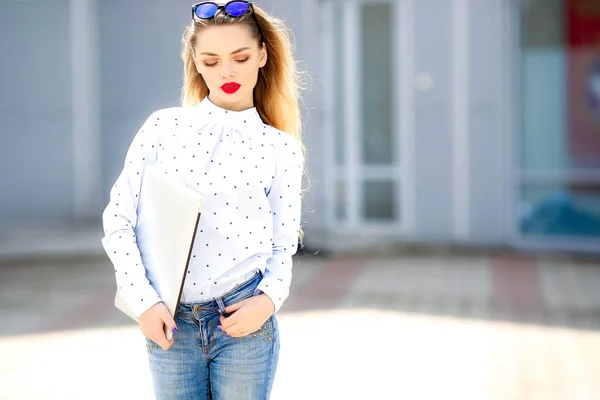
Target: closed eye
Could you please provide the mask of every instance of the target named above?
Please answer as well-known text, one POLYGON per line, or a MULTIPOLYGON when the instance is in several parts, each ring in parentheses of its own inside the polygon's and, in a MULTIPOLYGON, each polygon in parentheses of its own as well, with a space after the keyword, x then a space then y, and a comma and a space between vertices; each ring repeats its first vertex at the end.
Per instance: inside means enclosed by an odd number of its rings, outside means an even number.
MULTIPOLYGON (((215 62, 210 64, 205 62, 204 65, 207 67, 213 67, 217 65, 218 63, 219 62, 215 62)), ((248 58, 238 60, 234 60, 239 63, 244 63, 248 61, 250 57, 246 57, 248 58)))

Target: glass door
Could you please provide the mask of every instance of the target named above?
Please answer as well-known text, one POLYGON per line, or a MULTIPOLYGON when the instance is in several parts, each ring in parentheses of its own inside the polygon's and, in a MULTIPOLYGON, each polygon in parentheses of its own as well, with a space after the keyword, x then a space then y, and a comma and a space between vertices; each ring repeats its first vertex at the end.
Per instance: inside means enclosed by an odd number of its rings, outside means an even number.
POLYGON ((409 57, 405 55, 410 49, 403 9, 410 2, 359 0, 333 1, 321 2, 322 57, 324 76, 323 91, 325 150, 327 222, 329 230, 358 231, 372 230, 377 232, 392 231, 397 232, 410 229, 411 219, 406 217, 411 211, 411 155, 412 88, 408 88, 409 57))

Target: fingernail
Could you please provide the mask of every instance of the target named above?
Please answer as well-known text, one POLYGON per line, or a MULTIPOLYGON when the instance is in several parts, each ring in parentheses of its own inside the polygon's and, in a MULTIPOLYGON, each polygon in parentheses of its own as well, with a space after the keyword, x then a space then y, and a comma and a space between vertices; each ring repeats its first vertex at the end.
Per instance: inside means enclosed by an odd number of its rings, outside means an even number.
POLYGON ((231 335, 229 334, 225 335, 228 337, 231 337, 231 335))
POLYGON ((222 330, 221 327, 217 327, 218 330, 222 330))
POLYGON ((176 327, 175 326, 172 330, 173 333, 177 333, 178 331, 176 327))

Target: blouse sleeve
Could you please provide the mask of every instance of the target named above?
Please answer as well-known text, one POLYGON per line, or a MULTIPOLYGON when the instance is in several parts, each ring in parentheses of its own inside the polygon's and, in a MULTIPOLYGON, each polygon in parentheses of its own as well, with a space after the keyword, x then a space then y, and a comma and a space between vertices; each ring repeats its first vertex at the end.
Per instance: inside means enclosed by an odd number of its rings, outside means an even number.
POLYGON ((292 275, 292 257, 297 251, 301 217, 301 189, 304 161, 299 141, 290 136, 282 133, 280 134, 288 136, 275 148, 276 154, 276 170, 272 185, 267 197, 271 207, 273 222, 273 233, 272 256, 267 261, 266 271, 257 289, 267 295, 273 302, 275 306, 275 313, 279 310, 289 294, 292 275))
POLYGON ((134 230, 137 222, 137 209, 144 169, 146 165, 155 163, 161 128, 161 121, 159 112, 155 112, 147 119, 134 138, 127 152, 123 168, 110 192, 110 200, 103 213, 102 217, 104 232, 102 244, 115 269, 117 287, 123 298, 138 318, 149 308, 162 300, 151 285, 146 276, 146 271, 142 261, 134 230))

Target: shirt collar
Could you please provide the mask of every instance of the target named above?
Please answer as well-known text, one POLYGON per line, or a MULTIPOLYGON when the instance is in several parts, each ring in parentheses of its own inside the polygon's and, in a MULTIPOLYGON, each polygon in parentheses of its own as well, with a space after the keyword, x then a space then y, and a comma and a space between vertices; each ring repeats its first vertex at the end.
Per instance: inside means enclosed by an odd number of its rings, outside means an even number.
POLYGON ((208 121, 230 126, 235 129, 242 130, 249 128, 255 128, 260 127, 264 124, 255 106, 254 107, 241 111, 231 111, 218 106, 209 100, 208 95, 200 103, 197 107, 208 121))

